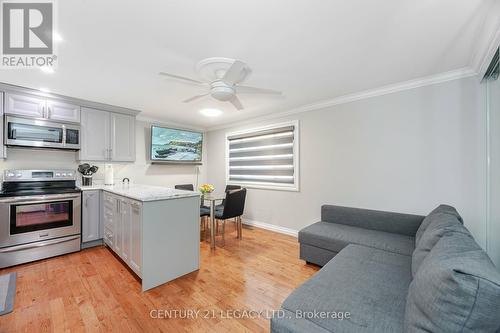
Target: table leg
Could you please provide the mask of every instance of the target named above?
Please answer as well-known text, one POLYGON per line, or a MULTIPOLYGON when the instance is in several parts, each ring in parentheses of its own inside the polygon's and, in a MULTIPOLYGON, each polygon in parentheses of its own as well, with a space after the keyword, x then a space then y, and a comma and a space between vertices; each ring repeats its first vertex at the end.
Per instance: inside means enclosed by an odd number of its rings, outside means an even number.
POLYGON ((210 219, 211 223, 210 232, 210 246, 212 250, 214 250, 216 246, 215 241, 216 241, 215 232, 216 223, 215 214, 215 202, 216 201, 212 200, 210 202, 210 219))

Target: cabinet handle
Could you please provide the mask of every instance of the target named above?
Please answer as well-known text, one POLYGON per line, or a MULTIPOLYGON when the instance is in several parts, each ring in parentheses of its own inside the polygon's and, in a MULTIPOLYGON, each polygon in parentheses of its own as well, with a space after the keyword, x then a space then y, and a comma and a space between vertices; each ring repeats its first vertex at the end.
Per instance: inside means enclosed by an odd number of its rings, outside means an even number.
POLYGON ((50 118, 51 114, 51 110, 49 106, 47 106, 47 113, 46 118, 50 118))
POLYGON ((88 207, 88 199, 89 198, 85 199, 85 207, 88 207))
POLYGON ((109 152, 109 160, 113 159, 112 158, 112 150, 110 147, 109 152))

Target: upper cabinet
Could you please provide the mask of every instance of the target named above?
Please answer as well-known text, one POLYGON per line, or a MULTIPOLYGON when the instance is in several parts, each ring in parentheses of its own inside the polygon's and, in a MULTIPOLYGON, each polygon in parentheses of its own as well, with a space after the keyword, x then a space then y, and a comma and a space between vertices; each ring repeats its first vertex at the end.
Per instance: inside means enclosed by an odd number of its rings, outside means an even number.
POLYGON ((135 116, 87 108, 82 108, 81 121, 81 149, 79 155, 79 160, 98 161, 135 162, 135 116))
POLYGON ((128 115, 114 113, 110 113, 111 125, 111 159, 115 161, 135 161, 135 117, 128 115))
POLYGON ((5 114, 15 115, 28 117, 39 118, 76 123, 80 123, 80 106, 56 100, 52 100, 33 95, 15 94, 7 93, 5 97, 5 114))
POLYGON ((59 101, 47 100, 47 118, 49 119, 63 121, 71 122, 75 122, 80 123, 80 106, 59 101))

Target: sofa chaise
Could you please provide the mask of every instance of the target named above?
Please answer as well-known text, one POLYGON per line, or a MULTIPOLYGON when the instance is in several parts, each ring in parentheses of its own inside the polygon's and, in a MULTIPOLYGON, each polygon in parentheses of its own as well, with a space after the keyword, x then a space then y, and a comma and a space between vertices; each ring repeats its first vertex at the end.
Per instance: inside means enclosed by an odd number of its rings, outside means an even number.
POLYGON ((500 332, 500 274, 486 254, 463 225, 463 221, 455 208, 442 204, 426 216, 412 215, 345 207, 326 205, 321 209, 321 221, 299 231, 300 257, 307 262, 323 266, 321 270, 292 293, 283 303, 281 309, 271 318, 271 331, 276 333, 295 332, 500 332))

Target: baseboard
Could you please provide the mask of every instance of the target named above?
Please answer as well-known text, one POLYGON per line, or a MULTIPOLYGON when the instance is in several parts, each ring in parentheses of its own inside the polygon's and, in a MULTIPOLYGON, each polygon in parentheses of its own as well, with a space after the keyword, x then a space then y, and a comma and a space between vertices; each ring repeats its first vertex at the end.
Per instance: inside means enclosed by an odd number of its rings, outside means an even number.
POLYGON ((272 224, 261 222, 251 220, 243 218, 242 219, 242 223, 246 225, 252 226, 280 233, 296 237, 298 237, 298 231, 293 229, 274 225, 272 224))

